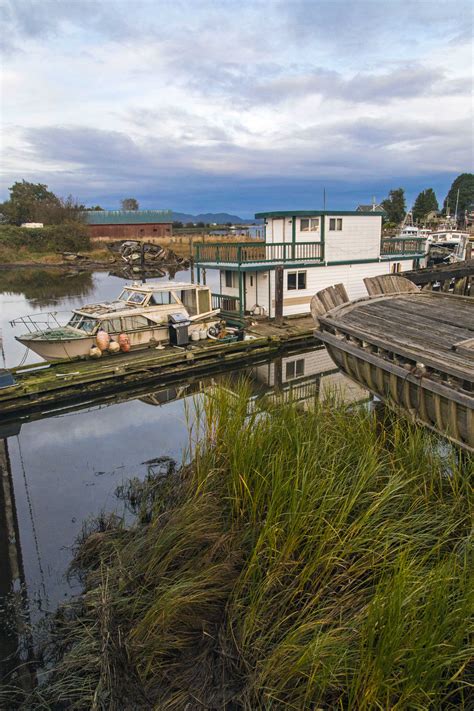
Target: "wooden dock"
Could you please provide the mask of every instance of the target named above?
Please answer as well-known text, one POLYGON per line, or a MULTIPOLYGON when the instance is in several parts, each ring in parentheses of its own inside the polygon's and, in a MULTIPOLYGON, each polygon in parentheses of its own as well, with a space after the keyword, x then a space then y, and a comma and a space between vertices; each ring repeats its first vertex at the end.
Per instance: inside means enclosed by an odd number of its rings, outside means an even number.
POLYGON ((99 360, 79 360, 43 362, 16 368, 10 370, 15 380, 15 385, 0 389, 0 422, 32 412, 59 408, 70 402, 88 401, 140 386, 182 381, 191 376, 211 374, 217 369, 240 367, 266 359, 281 351, 300 349, 314 344, 312 320, 310 316, 299 319, 290 319, 280 327, 271 322, 257 323, 246 331, 253 339, 228 343, 207 340, 191 344, 188 348, 168 347, 162 350, 148 349, 126 354, 105 355, 99 360))
POLYGON ((382 399, 400 408, 415 419, 468 450, 474 451, 474 301, 469 297, 430 291, 420 291, 410 282, 398 276, 384 276, 365 281, 371 296, 349 303, 343 286, 323 290, 313 297, 312 308, 318 327, 317 336, 326 346, 332 358, 344 373, 382 399))
POLYGON ((474 259, 470 259, 462 262, 450 264, 442 264, 431 267, 405 272, 403 273, 403 277, 408 279, 424 290, 432 290, 436 287, 439 291, 446 292, 452 291, 455 294, 474 297, 474 259))

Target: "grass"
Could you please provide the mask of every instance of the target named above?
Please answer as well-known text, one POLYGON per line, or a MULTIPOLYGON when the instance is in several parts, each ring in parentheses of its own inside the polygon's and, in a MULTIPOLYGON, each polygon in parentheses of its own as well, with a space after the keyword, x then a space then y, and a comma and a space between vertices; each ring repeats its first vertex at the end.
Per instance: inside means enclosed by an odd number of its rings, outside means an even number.
POLYGON ((138 522, 128 530, 122 525, 102 525, 84 538, 75 561, 84 578, 85 594, 58 616, 49 661, 52 669, 48 682, 36 692, 34 708, 101 709, 397 709, 472 709, 474 675, 472 638, 473 582, 472 549, 472 458, 443 445, 433 435, 404 421, 388 418, 384 424, 366 409, 352 410, 331 399, 304 414, 291 404, 249 412, 246 385, 235 395, 221 388, 206 398, 191 436, 192 464, 151 478, 133 497, 138 522))

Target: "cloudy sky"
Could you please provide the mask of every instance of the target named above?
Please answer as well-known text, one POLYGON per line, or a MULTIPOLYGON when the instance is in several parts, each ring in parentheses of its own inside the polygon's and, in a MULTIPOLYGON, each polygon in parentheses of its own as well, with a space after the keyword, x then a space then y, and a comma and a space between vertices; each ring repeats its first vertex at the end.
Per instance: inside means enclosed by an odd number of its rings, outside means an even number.
POLYGON ((472 108, 472 4, 463 0, 116 0, 1 0, 2 26, 2 172, 0 196, 4 200, 14 179, 46 182, 58 195, 71 193, 85 203, 116 209, 122 197, 137 196, 142 207, 166 207, 185 212, 226 211, 249 217, 257 210, 321 207, 324 186, 329 207, 353 209, 357 203, 383 198, 391 187, 405 186, 409 200, 425 187, 433 187, 441 201, 456 174, 473 170, 472 108))

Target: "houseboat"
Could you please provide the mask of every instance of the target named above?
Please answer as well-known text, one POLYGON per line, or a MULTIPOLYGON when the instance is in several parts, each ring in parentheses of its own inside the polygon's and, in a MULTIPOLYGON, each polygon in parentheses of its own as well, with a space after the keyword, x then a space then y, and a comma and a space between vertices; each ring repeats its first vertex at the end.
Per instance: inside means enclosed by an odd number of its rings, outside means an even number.
POLYGON ((283 299, 283 316, 309 313, 311 296, 317 291, 335 283, 343 283, 352 300, 364 295, 363 278, 384 274, 396 273, 417 268, 425 255, 425 240, 417 236, 382 237, 382 218, 384 213, 380 211, 323 211, 315 210, 259 212, 254 217, 264 220, 264 240, 257 242, 195 244, 195 260, 199 283, 203 269, 218 269, 220 282, 219 305, 227 318, 251 315, 275 316, 276 290, 276 268, 281 266, 284 270, 283 299))
POLYGON ((160 346, 168 344, 176 329, 187 325, 186 337, 194 338, 193 334, 200 336, 220 323, 219 309, 213 307, 210 289, 205 286, 187 283, 172 282, 134 283, 130 286, 126 286, 115 301, 82 306, 75 310, 66 325, 61 325, 54 314, 21 317, 11 322, 13 326, 23 324, 29 332, 15 338, 46 360, 69 358, 101 354, 96 351, 125 351, 160 346))

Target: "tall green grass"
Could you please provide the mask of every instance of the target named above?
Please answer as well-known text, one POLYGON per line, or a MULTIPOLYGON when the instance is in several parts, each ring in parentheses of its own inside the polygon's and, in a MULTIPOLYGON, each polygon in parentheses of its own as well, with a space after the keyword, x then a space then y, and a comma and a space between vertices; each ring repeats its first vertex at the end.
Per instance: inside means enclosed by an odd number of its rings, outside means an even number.
POLYGON ((49 682, 37 697, 37 707, 85 709, 404 709, 469 709, 474 697, 473 646, 472 483, 473 459, 441 445, 433 435, 404 421, 389 418, 384 424, 366 409, 352 410, 332 399, 304 413, 290 404, 249 411, 246 385, 235 395, 220 388, 204 401, 198 440, 192 444, 192 465, 154 482, 148 497, 141 495, 142 521, 128 531, 120 527, 93 534, 82 545, 78 561, 86 571, 86 594, 58 624, 60 647, 49 682))

